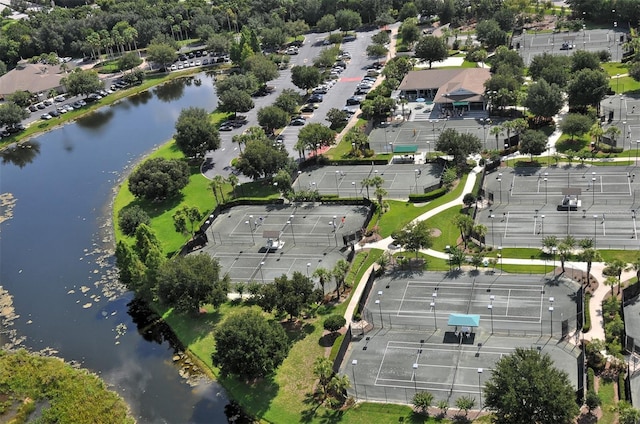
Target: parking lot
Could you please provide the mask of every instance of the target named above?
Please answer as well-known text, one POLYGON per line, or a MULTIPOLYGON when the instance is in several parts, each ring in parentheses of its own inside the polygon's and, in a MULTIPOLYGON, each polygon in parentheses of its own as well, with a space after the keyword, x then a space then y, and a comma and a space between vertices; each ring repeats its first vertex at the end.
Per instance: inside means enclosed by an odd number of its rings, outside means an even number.
POLYGON ((541 168, 501 168, 487 175, 484 185, 488 202, 484 203, 477 215, 478 223, 485 225, 488 230, 486 240, 489 245, 508 247, 541 247, 543 237, 553 235, 562 238, 569 234, 577 239, 590 238, 599 249, 639 249, 636 212, 640 206, 640 180, 636 181, 637 167, 593 167, 575 166, 541 168), (578 193, 576 198, 579 202, 575 208, 560 208, 567 189, 578 193))
MULTIPOLYGON (((299 205, 235 206, 217 217, 206 231, 208 242, 204 248, 198 251, 208 253, 218 260, 222 269, 222 275, 228 273, 232 281, 246 282, 255 281, 264 283, 269 282, 284 274, 289 275, 297 271, 309 276, 319 267, 332 269, 337 261, 347 258, 349 247, 344 244, 343 236, 350 236, 363 227, 368 211, 368 207, 355 205, 326 205, 305 204, 299 205), (282 244, 280 248, 267 249, 269 241, 282 244)), ((325 287, 329 290, 333 287, 325 287)))
POLYGON ((517 347, 534 348, 550 355, 558 368, 566 370, 575 387, 579 387, 582 368, 579 348, 569 342, 577 325, 576 296, 579 286, 569 280, 559 279, 549 280, 539 276, 476 274, 446 274, 428 272, 415 275, 391 274, 375 281, 362 316, 371 323, 363 333, 355 328, 353 339, 340 371, 349 376, 354 383, 349 393, 363 400, 409 403, 416 391, 429 390, 437 400, 446 400, 453 406, 458 397, 466 395, 476 399, 476 407, 480 406, 482 386, 490 376, 496 361, 512 352, 517 347), (480 327, 472 328, 467 335, 461 328, 447 325, 449 316, 453 314, 478 314, 480 327), (567 338, 561 339, 562 334, 567 334, 567 338))

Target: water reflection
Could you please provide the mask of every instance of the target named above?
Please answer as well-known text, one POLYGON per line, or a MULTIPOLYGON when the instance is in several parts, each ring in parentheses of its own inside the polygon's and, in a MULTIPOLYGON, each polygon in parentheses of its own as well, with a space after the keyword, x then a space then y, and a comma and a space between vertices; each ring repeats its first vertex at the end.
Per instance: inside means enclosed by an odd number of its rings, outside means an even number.
POLYGON ((135 106, 139 106, 146 103, 153 98, 153 94, 148 90, 145 90, 128 98, 129 102, 135 106))
POLYGON ((173 101, 178 100, 183 96, 184 92, 185 84, 191 80, 191 76, 190 78, 184 78, 173 80, 155 88, 154 93, 158 98, 160 100, 164 102, 169 102, 173 101))
POLYGON ((28 164, 32 163, 34 159, 40 152, 40 143, 34 140, 18 143, 9 146, 1 151, 0 152, 0 156, 2 159, 2 164, 12 164, 22 168, 28 164))
POLYGON ((78 119, 77 122, 78 126, 87 129, 93 130, 97 130, 109 123, 115 114, 111 108, 104 108, 84 116, 78 119))

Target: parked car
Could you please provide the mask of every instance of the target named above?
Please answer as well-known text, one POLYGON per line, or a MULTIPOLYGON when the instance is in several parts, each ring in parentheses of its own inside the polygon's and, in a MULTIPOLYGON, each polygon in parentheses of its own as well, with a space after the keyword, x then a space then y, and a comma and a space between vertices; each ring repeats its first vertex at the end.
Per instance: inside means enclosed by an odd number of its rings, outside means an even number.
POLYGON ((363 98, 360 96, 352 96, 346 100, 346 105, 358 105, 362 102, 363 98))
POLYGON ((53 110, 47 113, 49 114, 49 115, 53 117, 57 117, 61 115, 60 114, 57 110, 53 110))
POLYGON ((45 120, 49 120, 52 119, 52 116, 49 114, 43 114, 42 116, 41 114, 41 119, 45 120))
POLYGON ((59 95, 55 97, 54 96, 54 101, 57 102, 62 102, 66 100, 65 96, 63 95, 59 95))
POLYGON ((296 116, 290 121, 290 125, 295 126, 300 126, 305 125, 306 121, 306 120, 304 117, 300 116, 296 116))
POLYGON ((316 108, 314 105, 315 104, 306 104, 299 110, 302 112, 306 113, 310 113, 314 112, 316 108))
POLYGON ((219 131, 231 131, 235 128, 231 125, 223 124, 219 127, 219 131))
POLYGON ((313 95, 309 97, 308 102, 311 103, 319 103, 323 101, 323 95, 319 94, 313 94, 313 95))
POLYGON ((204 58, 202 61, 202 65, 207 65, 209 64, 209 60, 208 58, 204 58))
POLYGON ((53 99, 47 99, 43 101, 43 102, 45 106, 50 106, 54 103, 53 99))
POLYGON ((46 108, 45 104, 41 103, 39 103, 36 105, 37 109, 40 109, 41 110, 46 108))

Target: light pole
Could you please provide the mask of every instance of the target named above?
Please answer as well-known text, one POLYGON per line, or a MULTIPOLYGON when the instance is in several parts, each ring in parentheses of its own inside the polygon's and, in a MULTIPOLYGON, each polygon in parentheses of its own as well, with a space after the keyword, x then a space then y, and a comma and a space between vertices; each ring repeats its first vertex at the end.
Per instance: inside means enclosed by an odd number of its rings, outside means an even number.
POLYGON ((306 266, 306 270, 307 276, 309 279, 309 272, 311 264, 312 263, 307 263, 306 266))
POLYGON ((253 244, 255 245, 255 241, 253 231, 251 227, 251 225, 250 221, 245 221, 245 225, 246 224, 249 226, 250 232, 252 239, 253 244))
POLYGON ((635 164, 637 167, 638 163, 638 148, 640 145, 640 140, 636 140, 636 153, 635 164))
POLYGON ((550 327, 551 337, 553 337, 553 315, 554 307, 550 305, 548 309, 550 313, 550 327))
POLYGON ((416 195, 418 192, 418 178, 419 170, 417 169, 414 170, 415 183, 416 191, 416 195))
POLYGON ((263 285, 264 283, 264 278, 262 268, 265 263, 263 260, 262 262, 260 262, 259 270, 260 270, 261 278, 263 285))
POLYGON ((432 309, 434 321, 434 328, 437 329, 437 323, 436 308, 436 304, 435 302, 437 294, 435 292, 432 299, 432 301, 430 304, 431 309, 432 309))
POLYGON ((555 277, 555 260, 557 249, 558 248, 554 246, 550 249, 552 250, 553 260, 553 274, 555 277))
POLYGON ((336 170, 335 172, 336 188, 338 197, 340 197, 339 190, 339 184, 338 177, 340 173, 340 171, 336 170))
POLYGON ((502 262, 502 256, 501 252, 502 250, 502 246, 498 246, 498 251, 499 253, 497 254, 498 258, 500 261, 500 275, 501 275, 503 271, 502 262))
POLYGON ((492 230, 491 228, 492 236, 492 245, 495 246, 495 234, 494 229, 495 215, 493 214, 493 210, 489 209, 490 214, 489 218, 491 219, 491 224, 492 230))
POLYGON ((499 183, 499 188, 500 200, 500 204, 502 204, 502 188, 501 190, 502 184, 502 173, 499 173, 498 176, 497 180, 499 183))
POLYGON ((537 225, 538 211, 540 210, 536 209, 534 213, 534 224, 533 233, 534 235, 537 234, 537 225))
POLYGON ((545 204, 547 204, 548 195, 546 194, 548 193, 547 188, 548 178, 546 177, 544 178, 545 190, 545 204))
POLYGON ((480 403, 479 401, 480 410, 482 410, 482 399, 481 380, 481 376, 483 372, 483 368, 479 368, 477 369, 478 375, 478 381, 479 397, 480 403))
POLYGON ((490 125, 491 124, 491 120, 488 118, 481 118, 480 121, 482 125, 483 129, 484 137, 484 145, 485 151, 487 148, 487 142, 486 125, 490 125))
POLYGON ((351 182, 352 187, 353 185, 354 191, 354 197, 357 198, 357 191, 356 182, 351 182))
POLYGON ((293 242, 295 246, 296 243, 294 234, 293 223, 294 215, 290 215, 290 220, 288 222, 290 225, 292 236, 293 242))
POLYGON ((412 377, 412 379, 414 383, 414 390, 417 394, 417 384, 416 373, 419 365, 418 363, 414 363, 412 366, 413 370, 412 377))
POLYGON ((354 384, 355 395, 356 401, 358 396, 357 393, 357 386, 355 370, 358 363, 357 359, 353 359, 352 362, 352 373, 354 384))
POLYGON ((493 304, 492 304, 495 297, 494 295, 490 295, 490 304, 486 307, 488 308, 490 312, 491 322, 491 334, 495 333, 494 332, 493 313, 493 304))
POLYGON ((544 240, 544 223, 545 215, 541 215, 541 231, 542 237, 544 240))
POLYGON ((384 328, 384 325, 382 317, 381 307, 381 303, 380 299, 376 299, 375 302, 379 307, 380 318, 381 324, 381 328, 384 328))
POLYGON ((597 230, 596 232, 597 221, 598 215, 593 214, 594 222, 594 249, 598 248, 597 247, 597 230))

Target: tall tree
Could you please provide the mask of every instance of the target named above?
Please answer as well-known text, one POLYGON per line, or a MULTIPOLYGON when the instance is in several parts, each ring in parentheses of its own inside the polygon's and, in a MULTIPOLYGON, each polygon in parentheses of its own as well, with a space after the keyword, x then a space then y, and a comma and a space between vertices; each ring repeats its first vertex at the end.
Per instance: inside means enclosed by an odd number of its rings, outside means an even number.
POLYGON ((600 253, 596 249, 590 248, 585 248, 579 255, 579 260, 586 263, 587 267, 587 286, 590 282, 591 275, 590 275, 593 262, 598 262, 602 260, 600 253))
POLYGON ((415 253, 415 257, 418 258, 418 252, 422 249, 427 249, 431 247, 433 242, 431 233, 431 229, 428 225, 426 221, 420 221, 418 222, 411 222, 405 225, 402 229, 394 231, 391 236, 396 244, 400 246, 407 251, 415 253))
POLYGON ((96 71, 82 70, 76 67, 76 70, 65 77, 61 80, 61 84, 65 86, 71 95, 87 95, 100 89, 105 85, 100 79, 96 71))
POLYGON ((466 133, 462 134, 452 128, 448 128, 440 133, 434 149, 444 152, 449 155, 453 156, 454 162, 458 165, 463 165, 465 162, 468 155, 474 153, 478 153, 482 148, 482 141, 475 135, 466 133))
POLYGON ((317 86, 321 81, 321 76, 320 72, 316 67, 312 66, 294 66, 291 70, 291 76, 293 84, 297 87, 304 90, 308 91, 312 88, 317 86))
POLYGON ((286 358, 289 348, 289 343, 287 335, 279 323, 267 320, 260 311, 253 309, 245 309, 233 312, 216 328, 214 336, 217 348, 212 355, 213 363, 221 368, 223 375, 235 374, 247 379, 253 379, 271 374, 282 362, 286 358))
POLYGON ((204 109, 195 107, 191 107, 182 110, 175 125, 176 130, 175 139, 176 145, 188 158, 203 158, 208 151, 219 149, 220 144, 220 138, 218 130, 211 121, 208 113, 204 109))
POLYGON ((335 265, 332 271, 333 276, 336 283, 336 293, 338 299, 340 296, 340 288, 344 285, 345 281, 350 265, 346 260, 340 259, 335 265))
POLYGON ((168 72, 169 70, 169 65, 174 62, 177 58, 177 54, 174 48, 168 44, 150 44, 147 49, 147 59, 152 62, 160 65, 161 69, 163 69, 168 72))
POLYGON ((188 233, 193 236, 195 232, 195 225, 202 219, 202 215, 198 208, 187 205, 185 205, 173 214, 174 227, 175 226, 177 232, 184 233, 188 233))
POLYGON ((319 148, 332 145, 335 141, 336 133, 328 127, 319 123, 311 123, 304 126, 299 132, 298 139, 310 150, 316 150, 319 148))
POLYGON ((575 393, 566 373, 555 368, 551 359, 548 354, 532 349, 517 348, 512 354, 502 357, 496 364, 493 370, 491 378, 485 383, 485 406, 493 412, 498 422, 506 424, 571 424, 578 412, 578 407, 575 401, 575 393))
POLYGON ((448 57, 448 48, 443 38, 427 35, 418 40, 415 46, 415 56, 421 60, 428 62, 430 70, 432 66, 432 63, 444 60, 448 57))
POLYGON ((522 135, 519 145, 519 149, 522 154, 530 154, 532 160, 533 155, 538 155, 542 153, 546 150, 547 142, 547 137, 545 133, 541 131, 535 130, 526 130, 522 135))
POLYGON ((583 69, 574 73, 567 90, 569 107, 575 107, 598 106, 605 96, 609 88, 609 76, 602 70, 583 69))
POLYGON ((564 103, 563 93, 557 85, 547 83, 543 78, 529 86, 528 92, 523 105, 528 108, 534 115, 549 119, 558 113, 561 109, 564 103))
POLYGON ((252 109, 255 105, 249 93, 246 92, 235 87, 232 87, 225 91, 224 91, 218 95, 219 101, 219 109, 224 112, 232 112, 236 117, 238 112, 247 112, 252 109))
POLYGON ((219 307, 226 300, 230 287, 228 276, 221 278, 220 273, 220 266, 217 260, 209 255, 204 253, 200 254, 183 256, 179 255, 164 263, 158 271, 158 296, 161 302, 179 312, 192 314, 197 313, 202 305, 211 304, 215 307, 219 307))
POLYGON ((21 121, 29 116, 29 113, 22 107, 13 102, 9 101, 0 106, 0 127, 5 125, 8 127, 12 127, 20 123, 21 121))

